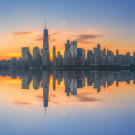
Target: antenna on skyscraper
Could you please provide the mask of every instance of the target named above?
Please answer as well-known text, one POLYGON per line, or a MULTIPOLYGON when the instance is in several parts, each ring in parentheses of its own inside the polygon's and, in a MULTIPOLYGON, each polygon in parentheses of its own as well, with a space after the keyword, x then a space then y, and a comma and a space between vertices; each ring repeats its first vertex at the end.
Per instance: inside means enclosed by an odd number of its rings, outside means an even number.
POLYGON ((45 20, 45 30, 46 28, 46 18, 45 20))

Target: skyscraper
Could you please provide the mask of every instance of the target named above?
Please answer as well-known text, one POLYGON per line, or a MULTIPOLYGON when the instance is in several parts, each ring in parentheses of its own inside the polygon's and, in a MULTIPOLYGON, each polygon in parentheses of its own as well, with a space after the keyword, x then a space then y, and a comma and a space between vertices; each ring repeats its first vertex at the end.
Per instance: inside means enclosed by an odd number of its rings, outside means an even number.
POLYGON ((71 46, 70 41, 68 38, 66 45, 65 43, 65 51, 70 49, 71 46))
POLYGON ((101 45, 97 44, 97 64, 100 64, 100 46, 101 45))
POLYGON ((49 50, 49 46, 48 37, 48 29, 46 29, 46 20, 45 22, 45 26, 43 39, 43 49, 45 49, 49 50))
POLYGON ((33 48, 33 61, 37 60, 38 56, 40 56, 40 51, 38 47, 37 46, 33 48))
POLYGON ((56 67, 56 48, 57 47, 53 46, 53 67, 56 67))
POLYGON ((22 47, 22 58, 25 58, 25 54, 28 53, 29 53, 29 47, 22 47))
POLYGON ((116 56, 120 55, 119 54, 118 48, 116 51, 116 56))
POLYGON ((72 41, 71 44, 70 51, 72 59, 73 58, 77 58, 77 42, 76 41, 72 41))

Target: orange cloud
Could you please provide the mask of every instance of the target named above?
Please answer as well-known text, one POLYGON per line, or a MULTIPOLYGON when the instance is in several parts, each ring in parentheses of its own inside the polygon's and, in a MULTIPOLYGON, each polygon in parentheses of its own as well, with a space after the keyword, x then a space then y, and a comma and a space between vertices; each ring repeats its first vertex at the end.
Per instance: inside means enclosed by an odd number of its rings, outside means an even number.
POLYGON ((43 96, 41 95, 36 95, 37 98, 43 98, 43 96))
POLYGON ((37 39, 35 40, 37 41, 43 41, 43 38, 39 38, 37 39))
POLYGON ((13 102, 16 106, 17 104, 28 105, 34 105, 32 103, 23 101, 15 101, 13 102))
POLYGON ((103 100, 91 97, 87 97, 84 95, 90 94, 94 94, 92 93, 79 93, 81 94, 77 94, 76 96, 78 99, 77 100, 81 102, 92 102, 99 101, 103 101, 103 100))
POLYGON ((50 98, 49 100, 51 103, 60 105, 61 103, 56 101, 52 101, 50 98))
POLYGON ((58 40, 55 39, 51 39, 50 42, 54 42, 58 40))
POLYGON ((25 35, 33 33, 33 31, 29 32, 13 32, 13 35, 17 36, 21 35, 25 35))
POLYGON ((92 42, 87 42, 84 40, 99 38, 97 37, 102 37, 104 35, 93 35, 81 34, 83 35, 78 35, 76 40, 75 38, 75 41, 86 43, 90 43, 92 42))
POLYGON ((17 98, 13 103, 16 105, 20 104, 23 105, 32 105, 34 104, 26 101, 25 100, 27 99, 23 98, 17 98))
POLYGON ((49 37, 60 34, 62 32, 55 32, 51 34, 50 33, 49 37))

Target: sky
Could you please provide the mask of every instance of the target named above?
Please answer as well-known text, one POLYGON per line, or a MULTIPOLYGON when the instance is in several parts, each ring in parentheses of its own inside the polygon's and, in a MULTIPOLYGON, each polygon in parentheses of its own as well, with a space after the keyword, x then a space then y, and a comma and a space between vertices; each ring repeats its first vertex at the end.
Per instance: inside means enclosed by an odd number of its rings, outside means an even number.
POLYGON ((49 46, 52 58, 52 51, 54 44, 56 47, 56 51, 60 50, 62 55, 64 53, 65 43, 68 38, 72 41, 77 41, 77 48, 83 48, 87 51, 88 50, 92 50, 97 44, 101 44, 101 49, 105 48, 111 50, 116 54, 116 49, 119 49, 119 54, 125 54, 129 51, 132 56, 135 51, 135 14, 135 7, 134 9, 135 1, 133 0, 67 0, 69 1, 61 0, 51 0, 47 1, 43 0, 0 0, 0 59, 9 59, 12 57, 21 57, 21 47, 29 47, 32 54, 33 47, 38 46, 41 50, 43 47, 43 40, 42 42, 43 31, 45 27, 45 20, 46 18, 48 33, 49 31, 49 46))

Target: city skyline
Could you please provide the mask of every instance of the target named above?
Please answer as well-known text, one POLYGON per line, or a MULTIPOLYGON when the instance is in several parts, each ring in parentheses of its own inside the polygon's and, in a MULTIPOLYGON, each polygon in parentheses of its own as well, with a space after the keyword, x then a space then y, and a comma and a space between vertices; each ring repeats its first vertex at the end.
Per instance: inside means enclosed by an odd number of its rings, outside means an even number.
POLYGON ((73 67, 82 66, 80 67, 100 66, 135 66, 135 52, 133 52, 133 56, 129 54, 131 53, 127 51, 126 55, 120 54, 118 48, 116 51, 116 55, 111 51, 113 50, 109 50, 104 47, 103 51, 102 49, 101 51, 101 45, 97 43, 97 47, 96 47, 91 50, 87 50, 87 53, 86 50, 83 48, 78 48, 78 42, 76 41, 71 41, 68 39, 66 45, 65 43, 65 47, 64 54, 61 54, 60 49, 57 54, 56 50, 57 46, 53 46, 53 61, 52 58, 50 56, 49 43, 49 39, 48 30, 46 27, 46 19, 45 21, 45 28, 43 31, 43 45, 41 51, 37 46, 33 48, 33 53, 30 53, 30 51, 29 47, 22 47, 22 52, 21 55, 23 56, 18 59, 14 57, 10 58, 12 59, 7 61, 5 60, 1 60, 0 63, 0 67, 4 68, 22 68, 29 67, 27 68, 40 67, 51 67, 56 68, 68 66, 68 67, 72 66, 73 67))

